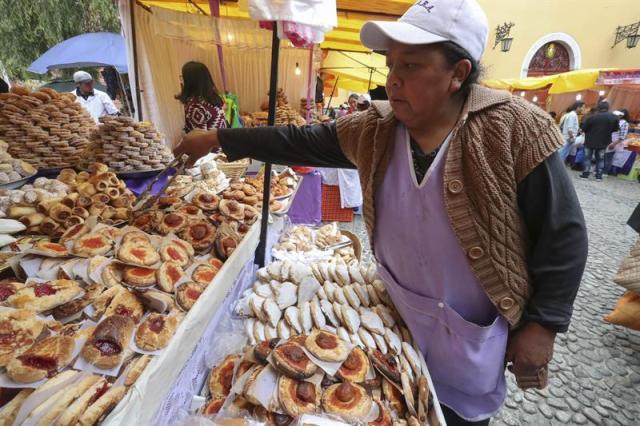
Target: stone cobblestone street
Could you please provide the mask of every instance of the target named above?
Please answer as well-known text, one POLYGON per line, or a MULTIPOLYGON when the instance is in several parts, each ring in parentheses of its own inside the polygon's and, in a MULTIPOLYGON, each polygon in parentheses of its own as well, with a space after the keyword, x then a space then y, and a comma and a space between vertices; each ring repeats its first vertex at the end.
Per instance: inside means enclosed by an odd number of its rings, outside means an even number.
MULTIPOLYGON (((602 182, 579 180, 577 173, 572 171, 575 186, 586 218, 589 235, 589 256, 587 266, 576 302, 572 324, 568 333, 557 335, 554 358, 550 366, 550 385, 544 390, 521 391, 515 386, 515 381, 508 373, 509 395, 505 406, 490 424, 515 426, 522 425, 636 425, 640 423, 640 333, 606 323, 602 318, 611 311, 624 290, 613 283, 612 279, 619 264, 637 238, 637 234, 625 223, 640 199, 640 184, 610 177, 602 182)), ((345 229, 354 229, 363 240, 363 247, 368 247, 362 221, 358 219, 355 224, 346 224, 345 229)), ((362 257, 368 259, 369 253, 367 249, 362 257)))

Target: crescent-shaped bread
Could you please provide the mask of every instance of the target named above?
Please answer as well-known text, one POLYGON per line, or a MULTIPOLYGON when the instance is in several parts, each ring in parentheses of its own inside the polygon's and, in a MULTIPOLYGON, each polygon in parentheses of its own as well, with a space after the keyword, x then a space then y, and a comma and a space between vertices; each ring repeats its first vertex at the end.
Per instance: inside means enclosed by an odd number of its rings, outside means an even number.
POLYGON ((307 413, 312 413, 318 410, 320 403, 320 392, 317 386, 311 382, 295 380, 285 376, 280 376, 278 383, 278 397, 282 407, 287 414, 295 418, 307 413))
POLYGON ((305 339, 305 346, 308 351, 317 358, 323 361, 332 362, 340 362, 345 360, 349 355, 349 351, 347 346, 337 335, 321 330, 315 330, 305 339))

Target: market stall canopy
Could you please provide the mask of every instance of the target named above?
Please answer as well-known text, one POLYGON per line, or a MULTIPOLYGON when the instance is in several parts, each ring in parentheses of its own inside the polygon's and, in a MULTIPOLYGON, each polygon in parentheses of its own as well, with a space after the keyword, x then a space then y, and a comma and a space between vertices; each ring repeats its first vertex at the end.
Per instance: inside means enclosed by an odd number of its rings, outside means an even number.
POLYGON ((335 51, 328 51, 322 62, 320 70, 339 78, 337 80, 337 87, 347 90, 364 93, 379 86, 384 86, 386 81, 387 75, 386 58, 382 55, 375 53, 366 53, 335 51))
POLYGON ((66 40, 51 48, 30 65, 28 71, 39 74, 44 74, 51 69, 74 68, 102 66, 113 66, 121 73, 127 73, 127 52, 124 39, 120 34, 104 32, 98 32, 79 35, 66 40))
MULTIPOLYGON (((338 27, 332 31, 326 34, 325 41, 320 45, 324 49, 329 49, 349 51, 367 52, 371 51, 360 43, 359 31, 367 20, 395 20, 405 12, 415 1, 411 0, 337 0, 338 27)), ((185 12, 210 15, 209 0, 192 0, 188 1, 166 0, 142 0, 138 2, 147 6, 155 6, 185 12)), ((220 7, 220 16, 250 19, 246 5, 246 0, 238 0, 228 1, 222 0, 220 7)))
POLYGON ((485 80, 482 82, 485 86, 497 89, 503 89, 512 91, 517 90, 534 90, 549 87, 549 94, 557 94, 575 92, 592 89, 603 83, 599 81, 602 72, 616 71, 609 69, 584 69, 548 76, 534 77, 518 79, 485 80))

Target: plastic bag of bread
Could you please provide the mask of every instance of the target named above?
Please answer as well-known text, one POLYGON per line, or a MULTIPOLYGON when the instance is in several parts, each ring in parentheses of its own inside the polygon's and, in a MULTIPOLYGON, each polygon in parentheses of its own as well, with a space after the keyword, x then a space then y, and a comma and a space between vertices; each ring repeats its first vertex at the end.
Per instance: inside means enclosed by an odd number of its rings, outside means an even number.
POLYGON ((603 319, 608 322, 613 324, 620 325, 635 330, 640 330, 640 294, 633 291, 628 291, 620 298, 613 311, 603 319))

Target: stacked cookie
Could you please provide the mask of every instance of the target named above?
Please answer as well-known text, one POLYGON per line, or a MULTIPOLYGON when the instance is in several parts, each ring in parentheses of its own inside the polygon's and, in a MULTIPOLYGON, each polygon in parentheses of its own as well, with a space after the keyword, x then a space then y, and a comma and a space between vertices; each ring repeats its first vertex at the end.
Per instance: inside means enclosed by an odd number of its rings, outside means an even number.
POLYGON ((0 137, 9 144, 8 152, 14 157, 28 162, 37 168, 60 168, 74 166, 81 158, 84 151, 89 144, 88 136, 95 127, 95 123, 87 111, 77 102, 74 93, 59 93, 51 89, 45 88, 33 92, 23 87, 13 87, 11 93, 0 95, 0 137))
POLYGON ((131 117, 102 117, 100 120, 102 124, 91 135, 92 145, 89 154, 95 157, 90 161, 97 161, 108 164, 110 168, 117 172, 155 170, 163 168, 171 162, 174 158, 170 150, 164 143, 161 135, 150 122, 135 122, 131 117))
POLYGON ((13 158, 7 151, 8 149, 8 144, 0 139, 0 184, 5 184, 17 181, 26 177, 34 175, 37 171, 35 168, 25 161, 13 158))

